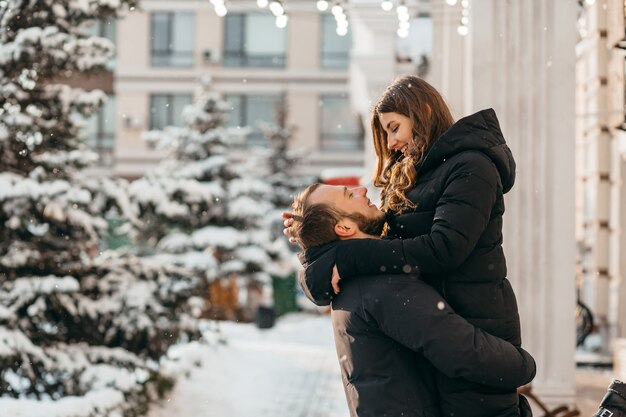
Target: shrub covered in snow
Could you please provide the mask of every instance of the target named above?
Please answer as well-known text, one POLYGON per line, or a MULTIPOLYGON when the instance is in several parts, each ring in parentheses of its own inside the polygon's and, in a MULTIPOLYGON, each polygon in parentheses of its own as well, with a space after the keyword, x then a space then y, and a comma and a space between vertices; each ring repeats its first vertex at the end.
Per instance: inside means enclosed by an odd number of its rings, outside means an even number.
POLYGON ((174 342, 197 335, 198 296, 204 293, 205 283, 178 266, 149 263, 141 259, 99 254, 99 244, 108 228, 103 214, 113 212, 138 226, 138 209, 125 193, 123 181, 104 178, 89 178, 80 171, 95 160, 95 155, 84 146, 76 115, 94 115, 106 97, 101 91, 86 92, 63 84, 64 78, 75 73, 89 74, 104 69, 113 51, 113 45, 106 39, 86 36, 79 28, 88 20, 116 18, 122 12, 137 6, 137 0, 2 0, 0 7, 0 414, 10 416, 134 417, 142 414, 153 397, 172 383, 160 373, 159 360, 174 342))

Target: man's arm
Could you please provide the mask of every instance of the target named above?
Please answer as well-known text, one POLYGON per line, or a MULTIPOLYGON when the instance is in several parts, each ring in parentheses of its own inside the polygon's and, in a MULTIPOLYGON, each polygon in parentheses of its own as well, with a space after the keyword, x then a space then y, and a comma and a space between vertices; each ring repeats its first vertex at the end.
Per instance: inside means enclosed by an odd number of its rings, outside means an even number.
POLYGON ((305 295, 315 304, 319 306, 325 306, 330 304, 334 294, 331 285, 331 277, 336 256, 336 241, 321 247, 309 249, 299 254, 299 259, 305 269, 298 274, 298 281, 305 295))
MULTIPOLYGON (((474 326, 453 311, 440 295, 431 287, 423 282, 406 276, 396 276, 377 279, 378 284, 375 289, 375 296, 364 298, 366 311, 376 320, 381 330, 391 338, 410 349, 423 354, 437 369, 450 377, 459 377, 494 388, 504 390, 513 390, 528 383, 534 378, 536 371, 535 361, 529 353, 474 326)), ((359 280, 353 280, 352 285, 358 285, 359 280)))

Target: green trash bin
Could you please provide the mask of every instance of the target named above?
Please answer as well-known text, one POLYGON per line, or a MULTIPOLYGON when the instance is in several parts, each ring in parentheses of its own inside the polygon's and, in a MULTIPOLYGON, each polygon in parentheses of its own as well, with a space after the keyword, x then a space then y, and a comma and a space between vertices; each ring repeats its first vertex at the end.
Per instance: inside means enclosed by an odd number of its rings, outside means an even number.
POLYGON ((290 274, 290 275, 283 277, 272 276, 272 281, 274 304, 276 317, 284 314, 298 310, 296 302, 296 274, 290 274))

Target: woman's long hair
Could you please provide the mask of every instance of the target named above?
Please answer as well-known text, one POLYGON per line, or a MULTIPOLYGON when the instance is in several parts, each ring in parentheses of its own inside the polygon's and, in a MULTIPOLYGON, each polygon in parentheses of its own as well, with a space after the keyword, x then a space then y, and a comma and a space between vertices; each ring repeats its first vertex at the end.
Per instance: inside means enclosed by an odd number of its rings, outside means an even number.
POLYGON ((415 76, 406 76, 398 79, 388 87, 379 99, 373 110, 371 124, 373 134, 374 146, 377 158, 377 166, 373 181, 375 186, 382 187, 381 197, 383 210, 399 213, 416 206, 406 197, 407 192, 414 187, 417 180, 416 165, 422 162, 435 141, 454 123, 450 110, 439 92, 425 81, 415 76), (394 112, 407 117, 411 120, 413 137, 407 157, 397 151, 390 151, 387 146, 387 135, 379 119, 380 113, 394 112))

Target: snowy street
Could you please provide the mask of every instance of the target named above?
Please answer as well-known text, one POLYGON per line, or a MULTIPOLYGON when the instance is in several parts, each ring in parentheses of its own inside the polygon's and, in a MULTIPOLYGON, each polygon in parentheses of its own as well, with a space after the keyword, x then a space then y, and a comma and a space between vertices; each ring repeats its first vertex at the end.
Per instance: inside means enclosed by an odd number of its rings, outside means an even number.
POLYGON ((181 378, 169 397, 161 406, 155 405, 147 417, 270 417, 348 417, 348 413, 333 341, 330 317, 301 314, 291 314, 279 319, 274 328, 267 330, 258 330, 254 325, 220 322, 219 329, 227 341, 225 345, 213 343, 209 346, 184 346, 179 353, 186 361, 200 362, 202 366, 192 368, 189 379, 181 378))

